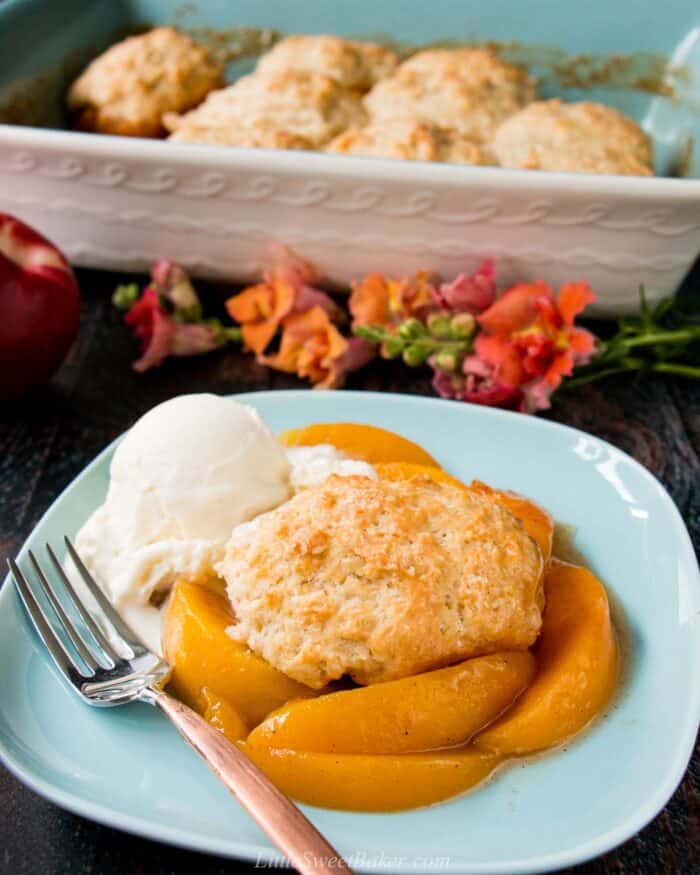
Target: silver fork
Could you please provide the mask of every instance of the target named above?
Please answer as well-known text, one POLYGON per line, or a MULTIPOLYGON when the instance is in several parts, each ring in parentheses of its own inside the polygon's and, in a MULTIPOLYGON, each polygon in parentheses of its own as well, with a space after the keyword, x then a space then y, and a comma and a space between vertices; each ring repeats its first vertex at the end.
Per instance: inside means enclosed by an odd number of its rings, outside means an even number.
POLYGON ((346 863, 296 806, 280 792, 247 756, 195 712, 162 690, 171 667, 156 654, 148 650, 115 610, 84 564, 70 540, 65 537, 67 552, 103 616, 112 627, 111 641, 104 633, 77 592, 50 545, 45 546, 54 574, 53 583, 30 550, 28 554, 39 588, 43 593, 51 611, 44 607, 15 561, 7 560, 21 599, 33 625, 60 671, 83 701, 92 706, 115 706, 135 701, 146 702, 156 707, 165 715, 299 872, 309 875, 326 872, 349 871, 346 863), (78 616, 85 628, 74 622, 78 616))

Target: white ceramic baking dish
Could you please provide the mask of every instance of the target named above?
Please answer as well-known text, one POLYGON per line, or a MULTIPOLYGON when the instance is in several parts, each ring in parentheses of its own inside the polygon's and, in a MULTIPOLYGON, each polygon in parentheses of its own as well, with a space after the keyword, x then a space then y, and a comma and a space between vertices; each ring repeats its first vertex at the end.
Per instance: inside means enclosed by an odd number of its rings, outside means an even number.
MULTIPOLYGON (((556 284, 569 279, 587 279, 597 292, 599 314, 634 310, 642 283, 653 300, 676 289, 700 250, 700 180, 693 178, 640 178, 547 173, 359 158, 287 151, 235 149, 101 136, 19 125, 0 125, 0 207, 29 221, 61 245, 74 264, 143 271, 157 256, 175 259, 198 276, 246 280, 257 275, 269 259, 270 242, 281 241, 318 264, 330 281, 343 284, 373 269, 401 275, 420 269, 435 269, 447 277, 472 268, 485 256, 495 256, 500 283, 537 278, 556 284)), ((691 4, 671 0, 662 39, 653 42, 648 34, 637 45, 624 28, 623 4, 615 4, 604 21, 611 34, 599 38, 605 51, 631 51, 635 45, 675 54, 689 63, 684 81, 685 103, 636 93, 626 104, 616 91, 609 101, 640 117, 654 136, 659 161, 668 163, 668 153, 686 147, 698 121, 695 104, 700 68, 691 69, 700 29, 693 30, 691 4)), ((42 0, 7 0, 0 12, 0 32, 20 31, 32 12, 46 62, 27 71, 10 58, 0 59, 0 112, 8 90, 49 75, 71 47, 106 45, 123 24, 113 3, 72 0, 59 12, 42 0), (65 32, 60 27, 68 6, 82 12, 65 32), (52 24, 53 42, 42 34, 52 24)), ((415 21, 397 23, 388 0, 353 4, 352 20, 372 14, 372 28, 352 25, 347 8, 335 17, 328 2, 256 3, 235 3, 237 23, 280 26, 284 30, 351 33, 387 30, 405 39, 455 34, 454 17, 465 4, 440 0, 421 12, 424 29, 415 21)), ((531 3, 533 19, 510 21, 533 44, 548 38, 554 25, 545 16, 559 5, 541 0, 531 3)), ((138 3, 139 20, 170 21, 171 3, 138 3)), ((505 37, 491 10, 482 13, 475 37, 505 37)), ((221 26, 227 4, 209 2, 197 23, 221 26)), ((519 9, 514 0, 496 0, 500 11, 519 9)), ((605 3, 594 0, 590 15, 603 14, 605 3)), ((568 52, 581 44, 563 36, 568 52)))

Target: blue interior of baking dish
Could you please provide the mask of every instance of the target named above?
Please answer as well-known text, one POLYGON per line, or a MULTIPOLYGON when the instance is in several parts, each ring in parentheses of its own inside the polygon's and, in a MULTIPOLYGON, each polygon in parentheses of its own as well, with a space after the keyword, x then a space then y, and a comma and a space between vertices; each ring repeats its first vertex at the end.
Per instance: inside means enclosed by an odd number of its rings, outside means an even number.
MULTIPOLYGON (((0 122, 60 125, 61 96, 67 82, 86 61, 120 37, 150 24, 173 24, 185 29, 202 27, 220 30, 243 27, 263 27, 286 33, 333 33, 417 44, 446 40, 458 43, 494 41, 507 56, 524 61, 540 79, 542 95, 574 100, 584 98, 608 103, 637 119, 654 138, 658 174, 700 177, 700 4, 695 0, 667 0, 662 4, 645 0, 633 4, 610 0, 592 0, 575 7, 560 0, 435 0, 355 0, 343 4, 334 0, 205 0, 187 3, 177 0, 5 0, 0 3, 0 122), (653 89, 663 82, 658 72, 664 68, 672 97, 659 96, 653 89)), ((231 79, 252 67, 252 58, 231 65, 231 79)))

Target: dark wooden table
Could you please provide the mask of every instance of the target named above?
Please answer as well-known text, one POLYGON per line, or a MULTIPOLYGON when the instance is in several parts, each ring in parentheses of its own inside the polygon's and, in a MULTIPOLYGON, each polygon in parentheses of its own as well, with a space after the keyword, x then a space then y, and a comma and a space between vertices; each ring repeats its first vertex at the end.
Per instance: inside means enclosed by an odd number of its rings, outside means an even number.
MULTIPOLYGON (((153 405, 179 393, 205 391, 221 393, 300 386, 295 379, 263 369, 234 349, 195 359, 175 361, 142 376, 130 369, 136 347, 109 302, 109 294, 119 278, 109 274, 83 271, 79 277, 83 293, 83 317, 77 345, 51 385, 19 403, 0 403, 0 558, 15 554, 47 507, 91 458, 153 405)), ((608 440, 634 456, 666 485, 688 523, 696 548, 700 550, 700 385, 676 380, 619 378, 573 392, 550 415, 608 440)), ((193 866, 200 874, 252 870, 243 863, 190 853, 124 834, 60 810, 23 787, 7 771, 0 769, 0 872, 11 874, 96 873, 103 875, 186 873, 193 866)), ((665 810, 640 834, 615 851, 576 870, 581 873, 700 873, 700 757, 697 751, 687 775, 665 810)), ((427 375, 383 361, 354 376, 350 388, 430 394, 427 375)), ((699 270, 690 285, 700 287, 699 270)))

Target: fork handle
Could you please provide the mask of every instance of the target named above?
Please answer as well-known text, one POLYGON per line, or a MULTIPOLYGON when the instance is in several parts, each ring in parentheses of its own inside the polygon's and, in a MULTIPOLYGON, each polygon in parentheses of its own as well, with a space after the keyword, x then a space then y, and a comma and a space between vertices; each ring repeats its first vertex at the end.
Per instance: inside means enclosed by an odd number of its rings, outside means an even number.
POLYGON ((289 860, 296 870, 304 875, 315 875, 340 871, 351 872, 341 856, 324 838, 294 803, 289 800, 247 756, 193 710, 158 688, 151 686, 147 700, 161 710, 175 726, 181 735, 196 751, 209 767, 289 860))

